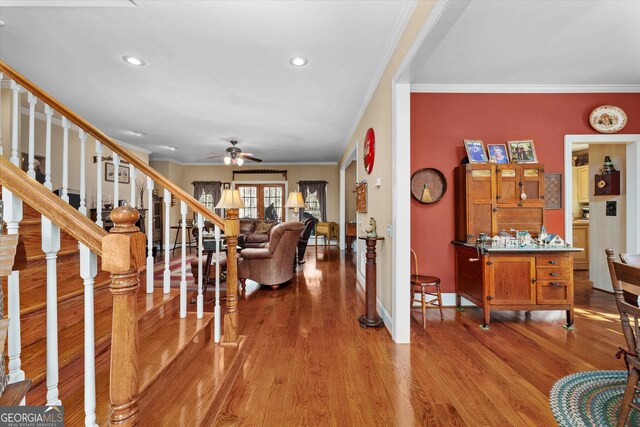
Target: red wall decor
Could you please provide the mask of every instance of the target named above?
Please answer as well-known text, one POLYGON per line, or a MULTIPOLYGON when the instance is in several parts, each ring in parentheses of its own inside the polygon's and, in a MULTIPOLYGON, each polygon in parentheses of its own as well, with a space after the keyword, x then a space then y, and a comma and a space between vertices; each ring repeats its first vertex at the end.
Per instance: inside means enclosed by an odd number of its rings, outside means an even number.
MULTIPOLYGON (((606 104, 617 105, 627 113, 628 122, 622 134, 640 134, 640 94, 441 94, 413 93, 411 97, 411 174, 427 165, 441 170, 449 182, 453 182, 453 170, 466 155, 462 139, 476 138, 481 139, 487 144, 504 143, 508 140, 534 139, 539 162, 545 164, 545 173, 564 173, 564 136, 568 134, 597 134, 589 122, 589 115, 595 107, 606 104)), ((452 188, 440 202, 426 209, 417 201, 411 199, 411 218, 412 248, 418 253, 420 273, 441 277, 442 292, 454 292, 454 251, 450 243, 454 236, 454 193, 452 188)), ((562 209, 546 211, 546 228, 549 233, 558 233, 564 237, 564 210, 571 201, 565 201, 562 209)))
POLYGON ((364 142, 364 153, 363 157, 365 170, 369 174, 371 173, 374 165, 375 155, 375 136, 373 128, 368 128, 364 142))

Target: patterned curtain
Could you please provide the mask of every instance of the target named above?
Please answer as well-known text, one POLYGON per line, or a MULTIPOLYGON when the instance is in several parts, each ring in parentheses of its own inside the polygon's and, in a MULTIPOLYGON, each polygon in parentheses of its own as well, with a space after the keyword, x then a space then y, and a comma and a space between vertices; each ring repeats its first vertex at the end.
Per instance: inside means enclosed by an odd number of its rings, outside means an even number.
POLYGON ((214 209, 221 197, 222 191, 222 182, 218 181, 196 181, 192 183, 194 187, 194 198, 198 200, 208 208, 220 216, 222 215, 222 211, 219 209, 214 209))
POLYGON ((319 214, 320 218, 316 218, 322 222, 326 221, 326 193, 327 181, 299 181, 298 184, 300 193, 301 192, 306 205, 305 210, 300 210, 299 217, 302 222, 305 212, 311 213, 310 211, 316 212, 315 218, 319 214), (315 206, 316 199, 318 206, 315 206), (310 197, 310 195, 314 196, 316 197, 310 197))

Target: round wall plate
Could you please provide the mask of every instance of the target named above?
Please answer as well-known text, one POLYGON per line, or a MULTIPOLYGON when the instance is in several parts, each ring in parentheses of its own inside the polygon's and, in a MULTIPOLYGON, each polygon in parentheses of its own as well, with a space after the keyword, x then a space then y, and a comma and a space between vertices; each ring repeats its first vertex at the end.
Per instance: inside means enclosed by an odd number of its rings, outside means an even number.
POLYGON ((424 168, 417 171, 412 175, 411 182, 411 196, 417 201, 423 204, 432 204, 442 199, 447 189, 447 182, 443 173, 435 168, 424 168))
POLYGON ((597 131, 603 133, 614 133, 618 132, 624 128, 627 122, 627 117, 624 111, 618 107, 610 105, 604 105, 594 109, 591 113, 589 119, 590 125, 597 131))
POLYGON ((363 158, 365 170, 369 174, 371 173, 374 165, 375 155, 375 136, 373 128, 369 128, 366 134, 364 142, 364 153, 363 158))

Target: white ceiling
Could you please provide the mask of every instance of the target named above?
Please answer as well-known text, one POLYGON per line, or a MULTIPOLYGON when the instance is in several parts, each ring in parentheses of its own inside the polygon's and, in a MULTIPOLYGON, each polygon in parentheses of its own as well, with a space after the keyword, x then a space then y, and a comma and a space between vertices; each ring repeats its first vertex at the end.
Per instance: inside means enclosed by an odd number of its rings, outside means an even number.
POLYGON ((268 162, 336 162, 344 150, 364 105, 414 5, 408 1, 155 1, 136 0, 137 7, 0 7, 0 58, 111 136, 152 151, 152 157, 173 159, 184 162, 203 162, 208 153, 223 151, 231 138, 239 139, 241 148, 268 162), (126 54, 141 56, 146 62, 146 67, 131 67, 121 59, 126 54), (298 70, 290 66, 287 60, 295 55, 307 56, 310 64, 298 70), (146 136, 134 137, 130 131, 143 131, 146 136), (179 147, 175 152, 169 151, 166 146, 179 147))
POLYGON ((429 57, 411 83, 419 85, 640 85, 640 1, 587 0, 555 1, 497 1, 475 0, 470 3, 429 57))

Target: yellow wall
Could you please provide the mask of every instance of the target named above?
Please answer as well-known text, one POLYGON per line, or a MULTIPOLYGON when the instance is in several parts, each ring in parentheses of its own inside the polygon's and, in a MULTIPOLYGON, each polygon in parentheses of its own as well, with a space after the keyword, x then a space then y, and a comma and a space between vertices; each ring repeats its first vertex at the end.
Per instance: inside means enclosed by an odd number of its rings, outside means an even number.
MULTIPOLYGON (((358 175, 368 181, 368 213, 358 214, 359 233, 363 235, 363 229, 369 226, 369 217, 374 217, 377 222, 378 234, 387 238, 378 244, 377 295, 387 312, 393 317, 392 304, 392 248, 391 239, 385 232, 387 225, 392 223, 392 146, 392 79, 419 31, 424 24, 435 2, 431 1, 420 1, 417 5, 368 105, 341 159, 340 164, 344 163, 357 145, 358 153, 363 153, 363 141, 368 128, 374 128, 376 139, 376 151, 374 167, 370 175, 366 173, 362 161, 358 155, 358 175), (376 188, 373 184, 376 178, 380 178, 382 183, 381 188, 376 188)), ((364 243, 359 239, 360 253, 364 253, 364 243)))
POLYGON ((358 162, 354 161, 345 169, 345 217, 346 221, 351 222, 356 221, 356 201, 355 186, 357 179, 356 173, 357 163, 358 162))

